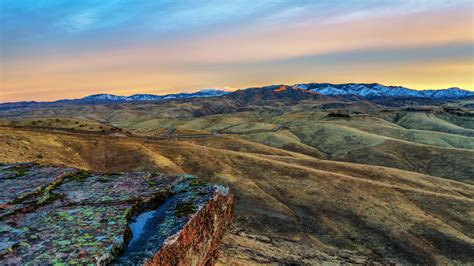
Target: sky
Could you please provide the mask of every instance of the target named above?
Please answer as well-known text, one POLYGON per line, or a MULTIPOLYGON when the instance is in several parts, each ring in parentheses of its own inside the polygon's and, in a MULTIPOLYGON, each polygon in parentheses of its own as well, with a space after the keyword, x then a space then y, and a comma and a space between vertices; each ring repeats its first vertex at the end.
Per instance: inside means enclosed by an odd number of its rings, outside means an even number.
POLYGON ((78 98, 97 93, 108 93, 122 95, 141 93, 163 94, 213 88, 237 89, 274 84, 288 84, 312 82, 347 83, 351 82, 380 83, 387 85, 400 85, 416 89, 440 89, 454 86, 474 91, 474 0, 260 0, 107 0, 0 0, 0 102, 17 101, 48 101, 67 98, 78 98))

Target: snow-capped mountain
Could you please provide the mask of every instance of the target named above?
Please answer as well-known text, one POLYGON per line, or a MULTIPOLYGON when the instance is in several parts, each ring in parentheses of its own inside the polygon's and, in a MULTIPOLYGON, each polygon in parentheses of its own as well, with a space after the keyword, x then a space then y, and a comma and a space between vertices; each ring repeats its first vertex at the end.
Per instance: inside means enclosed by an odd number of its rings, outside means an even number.
POLYGON ((108 94, 95 94, 97 95, 92 95, 82 98, 82 100, 89 100, 106 101, 124 101, 126 97, 124 96, 119 96, 108 94))
POLYGON ((76 100, 81 101, 91 102, 95 101, 100 102, 116 102, 139 101, 155 101, 171 99, 182 99, 186 98, 207 97, 212 97, 224 95, 230 92, 225 91, 212 89, 207 89, 192 93, 183 93, 163 95, 145 94, 136 94, 129 96, 120 96, 109 94, 98 94, 87 96, 81 99, 76 100))
POLYGON ((160 96, 148 94, 137 94, 129 96, 120 96, 109 94, 97 94, 93 95, 87 96, 81 99, 77 99, 74 101, 86 101, 115 102, 136 101, 146 101, 161 100, 164 96, 160 96))
POLYGON ((469 97, 474 97, 474 91, 469 91, 456 88, 452 88, 437 90, 415 90, 399 86, 387 86, 376 83, 367 84, 359 83, 338 84, 322 83, 309 83, 305 84, 296 84, 287 88, 296 88, 293 90, 286 90, 277 94, 272 93, 273 90, 278 90, 282 85, 274 85, 258 88, 252 88, 244 89, 232 92, 222 90, 208 89, 192 93, 181 93, 164 95, 144 94, 136 94, 128 96, 120 96, 109 94, 98 94, 92 95, 79 99, 64 99, 51 102, 30 102, 0 103, 0 109, 33 106, 46 106, 52 104, 93 104, 153 101, 161 101, 173 99, 180 99, 225 96, 231 98, 238 98, 245 94, 246 95, 245 101, 252 101, 254 97, 281 98, 299 99, 308 98, 317 98, 316 96, 306 97, 309 91, 313 94, 333 96, 348 95, 353 95, 375 100, 381 97, 389 99, 392 98, 423 98, 435 100, 442 100, 457 99, 469 97), (264 91, 269 91, 269 94, 265 94, 264 91))
POLYGON ((430 98, 439 99, 460 98, 474 96, 474 92, 460 89, 458 88, 451 88, 439 90, 415 90, 399 86, 385 86, 377 83, 367 84, 359 84, 355 83, 343 84, 315 83, 310 83, 308 84, 294 84, 298 88, 312 91, 327 95, 356 95, 369 98, 374 97, 411 97, 430 98))

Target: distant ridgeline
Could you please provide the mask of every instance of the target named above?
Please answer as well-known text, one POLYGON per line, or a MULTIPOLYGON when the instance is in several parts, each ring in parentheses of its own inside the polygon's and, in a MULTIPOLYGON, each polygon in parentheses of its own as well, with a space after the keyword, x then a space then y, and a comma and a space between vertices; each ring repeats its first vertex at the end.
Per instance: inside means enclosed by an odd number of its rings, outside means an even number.
MULTIPOLYGON (((320 83, 310 83, 306 84, 296 84, 291 87, 306 91, 326 95, 335 96, 352 95, 367 98, 387 97, 398 98, 427 98, 437 100, 457 99, 469 97, 474 97, 474 92, 456 88, 452 88, 437 90, 415 90, 399 86, 387 86, 376 83, 367 84, 357 83, 340 84, 320 83)), ((92 95, 79 99, 67 99, 50 102, 26 102, 6 103, 0 104, 0 109, 5 108, 12 104, 18 107, 54 103, 92 104, 111 103, 154 101, 174 100, 195 98, 218 97, 236 93, 222 90, 208 89, 192 93, 183 93, 163 95, 145 94, 136 94, 129 96, 120 96, 109 94, 98 94, 92 95)), ((262 89, 283 86, 281 85, 272 85, 270 86, 262 87, 262 89)), ((249 89, 238 90, 244 91, 249 89)))
POLYGON ((431 98, 438 99, 461 98, 474 96, 474 92, 460 89, 458 88, 452 88, 437 90, 415 90, 399 86, 385 86, 377 83, 367 84, 359 84, 355 83, 343 84, 315 83, 311 83, 307 84, 294 84, 298 88, 308 90, 327 95, 355 95, 365 97, 410 97, 431 98))
POLYGON ((17 265, 84 264, 155 265, 204 265, 213 264, 217 258, 219 245, 224 233, 232 222, 233 198, 227 187, 204 183, 199 179, 189 175, 168 176, 148 173, 98 173, 53 165, 41 165, 30 163, 0 164, 0 188, 2 192, 0 199, 0 265, 17 265))

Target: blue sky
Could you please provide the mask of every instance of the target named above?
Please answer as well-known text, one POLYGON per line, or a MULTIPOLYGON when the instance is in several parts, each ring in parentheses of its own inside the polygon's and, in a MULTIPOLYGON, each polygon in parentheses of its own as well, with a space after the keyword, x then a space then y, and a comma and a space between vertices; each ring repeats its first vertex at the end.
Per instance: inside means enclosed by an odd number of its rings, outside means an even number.
POLYGON ((284 83, 314 81, 329 82, 379 82, 411 86, 418 89, 458 86, 473 90, 472 80, 473 48, 473 1, 408 0, 392 1, 310 1, 296 0, 252 1, 248 0, 218 1, 183 0, 179 1, 123 0, 98 1, 94 0, 69 1, 63 0, 1 0, 0 56, 2 70, 0 100, 40 100, 83 96, 90 93, 102 92, 123 94, 143 92, 160 93, 195 90, 210 87, 226 87, 237 88, 275 83, 284 83), (442 74, 446 78, 430 82, 429 75, 442 74), (358 70, 349 68, 359 64, 358 70), (409 68, 414 74, 406 73, 409 68))

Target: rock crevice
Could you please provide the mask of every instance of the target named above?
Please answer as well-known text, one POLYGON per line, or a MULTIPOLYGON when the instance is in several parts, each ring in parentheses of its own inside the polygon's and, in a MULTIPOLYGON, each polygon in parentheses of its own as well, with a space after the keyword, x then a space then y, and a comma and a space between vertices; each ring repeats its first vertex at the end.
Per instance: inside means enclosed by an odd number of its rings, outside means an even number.
POLYGON ((54 165, 28 164, 0 164, 0 188, 7 193, 0 197, 0 264, 52 264, 56 263, 103 264, 143 264, 150 265, 161 264, 186 265, 190 264, 201 265, 212 263, 216 260, 220 241, 232 221, 233 199, 227 187, 204 183, 198 178, 188 175, 167 176, 147 173, 95 173, 54 165))

